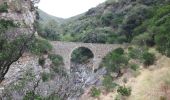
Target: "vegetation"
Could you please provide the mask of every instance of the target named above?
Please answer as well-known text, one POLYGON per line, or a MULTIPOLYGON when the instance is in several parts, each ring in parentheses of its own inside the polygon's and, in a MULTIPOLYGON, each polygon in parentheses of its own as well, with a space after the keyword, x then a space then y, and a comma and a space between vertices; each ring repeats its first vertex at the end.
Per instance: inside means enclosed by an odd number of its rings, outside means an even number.
POLYGON ((132 64, 130 67, 132 70, 137 71, 139 68, 140 67, 136 64, 132 64))
POLYGON ((24 100, 43 100, 41 96, 37 95, 32 91, 28 92, 27 92, 23 99, 24 100))
POLYGON ((101 93, 102 92, 98 89, 94 87, 91 89, 91 96, 94 97, 99 97, 101 93))
POLYGON ((154 64, 155 59, 155 55, 151 53, 147 52, 146 52, 143 54, 144 64, 147 66, 154 64))
POLYGON ((74 62, 81 63, 85 63, 89 61, 89 59, 93 58, 94 56, 91 50, 90 50, 86 48, 83 47, 79 48, 73 51, 72 56, 71 54, 72 58, 71 60, 74 62))
POLYGON ((38 55, 46 54, 47 53, 52 50, 52 47, 50 43, 46 40, 38 39, 34 39, 30 45, 29 44, 29 49, 31 52, 32 53, 38 55))
POLYGON ((113 72, 118 73, 117 77, 121 76, 122 74, 121 70, 125 68, 126 68, 126 67, 128 64, 129 59, 125 54, 123 49, 121 48, 117 48, 119 49, 116 49, 110 53, 103 59, 102 66, 105 66, 108 72, 113 72))
POLYGON ((58 65, 58 67, 64 64, 63 59, 60 55, 50 54, 49 57, 52 61, 53 64, 57 67, 58 65))
POLYGON ((51 74, 49 73, 43 72, 41 75, 43 82, 46 82, 50 80, 51 78, 51 74))
POLYGON ((38 60, 39 64, 39 65, 44 66, 45 62, 45 59, 43 57, 39 58, 39 62, 38 60))
POLYGON ((120 86, 117 90, 118 94, 119 93, 123 96, 130 96, 131 94, 131 88, 130 87, 120 86))
POLYGON ((21 35, 13 39, 10 39, 8 35, 4 33, 9 29, 11 28, 15 28, 18 26, 11 20, 7 20, 1 19, 0 22, 0 64, 1 66, 0 73, 1 71, 0 76, 0 81, 2 81, 10 66, 13 62, 17 61, 22 54, 24 50, 29 39, 26 35, 21 35))
POLYGON ((113 77, 109 75, 106 75, 104 78, 103 82, 102 83, 106 90, 107 91, 111 91, 117 87, 118 85, 117 84, 113 82, 113 77))
POLYGON ((8 12, 8 6, 7 2, 4 2, 4 3, 0 5, 0 13, 7 12, 8 12))

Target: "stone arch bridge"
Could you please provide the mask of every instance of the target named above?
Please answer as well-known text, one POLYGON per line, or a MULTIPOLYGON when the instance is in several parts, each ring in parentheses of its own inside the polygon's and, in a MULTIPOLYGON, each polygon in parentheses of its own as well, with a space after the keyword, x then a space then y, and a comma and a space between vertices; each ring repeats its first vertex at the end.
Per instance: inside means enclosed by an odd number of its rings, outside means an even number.
POLYGON ((91 43, 87 43, 71 42, 64 42, 58 41, 55 41, 51 42, 51 43, 53 47, 53 53, 56 54, 57 54, 63 57, 64 62, 64 66, 68 72, 69 70, 70 72, 71 58, 72 52, 77 49, 81 47, 84 47, 88 49, 92 52, 94 56, 93 61, 93 70, 98 68, 103 58, 110 52, 115 49, 120 47, 124 48, 124 46, 123 45, 115 44, 103 44, 91 43))

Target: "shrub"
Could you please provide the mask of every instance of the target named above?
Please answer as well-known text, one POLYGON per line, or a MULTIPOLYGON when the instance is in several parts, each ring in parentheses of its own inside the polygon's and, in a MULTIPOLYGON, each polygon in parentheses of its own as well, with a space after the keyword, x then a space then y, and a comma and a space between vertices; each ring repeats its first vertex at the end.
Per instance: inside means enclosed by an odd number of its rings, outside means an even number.
POLYGON ((130 96, 131 94, 131 88, 130 87, 120 86, 117 90, 117 92, 123 96, 130 96))
POLYGON ((120 48, 118 48, 113 51, 116 53, 122 55, 124 54, 124 49, 120 48))
POLYGON ((103 81, 102 82, 103 85, 107 91, 110 91, 114 89, 115 88, 117 87, 115 86, 119 86, 117 84, 113 82, 113 77, 109 76, 111 75, 106 75, 108 76, 105 76, 103 81))
POLYGON ((29 46, 29 51, 30 49, 31 53, 38 55, 43 55, 41 54, 47 53, 52 50, 52 46, 47 40, 35 39, 29 46))
POLYGON ((107 72, 113 72, 118 73, 118 77, 117 75, 118 78, 122 73, 121 74, 121 69, 125 68, 127 66, 129 59, 123 52, 125 51, 120 48, 119 48, 113 51, 107 55, 106 56, 103 60, 102 65, 102 66, 107 67, 105 68, 109 71, 107 72))
POLYGON ((143 54, 144 64, 147 66, 154 64, 155 59, 155 55, 151 53, 147 52, 146 52, 143 54))
POLYGON ((64 64, 63 59, 60 55, 50 54, 49 57, 53 64, 57 67, 58 67, 64 64))
POLYGON ((44 66, 45 62, 45 59, 43 57, 39 58, 39 62, 38 60, 39 64, 39 65, 44 66))
POLYGON ((31 92, 27 92, 25 96, 24 95, 23 100, 43 100, 42 97, 34 93, 34 91, 29 91, 31 92))
POLYGON ((46 82, 50 80, 51 76, 51 74, 49 73, 43 72, 41 75, 43 82, 46 82))
POLYGON ((140 48, 131 48, 128 50, 128 54, 130 58, 135 59, 142 59, 143 52, 146 51, 140 48))
POLYGON ((4 12, 8 12, 8 6, 7 2, 5 2, 1 5, 0 6, 0 13, 4 12))
POLYGON ((136 64, 132 64, 130 67, 132 70, 137 71, 138 68, 139 70, 139 66, 136 64))
POLYGON ((92 97, 96 97, 100 96, 101 92, 100 90, 94 87, 91 89, 91 95, 92 97))

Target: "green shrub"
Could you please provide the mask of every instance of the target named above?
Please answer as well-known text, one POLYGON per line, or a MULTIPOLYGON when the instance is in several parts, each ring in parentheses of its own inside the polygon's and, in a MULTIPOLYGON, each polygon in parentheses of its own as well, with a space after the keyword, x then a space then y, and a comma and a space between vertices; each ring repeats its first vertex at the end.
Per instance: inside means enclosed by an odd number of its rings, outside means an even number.
POLYGON ((63 59, 60 55, 50 54, 49 57, 53 64, 57 67, 58 67, 64 64, 63 59))
POLYGON ((49 73, 43 72, 41 75, 43 82, 46 82, 50 80, 51 76, 51 74, 49 73))
POLYGON ((113 51, 107 55, 106 56, 103 60, 101 67, 102 66, 107 67, 105 68, 109 71, 107 72, 114 72, 118 73, 118 77, 121 73, 121 69, 125 68, 128 64, 129 59, 123 52, 125 51, 123 49, 119 48, 113 51))
POLYGON ((35 39, 29 46, 29 51, 30 49, 31 53, 38 55, 41 55, 47 53, 52 50, 52 46, 47 40, 35 39))
POLYGON ((130 87, 120 86, 117 90, 117 92, 123 96, 130 96, 131 94, 131 88, 130 87))
POLYGON ((42 97, 36 94, 32 91, 28 92, 27 92, 25 96, 24 95, 23 100, 43 100, 42 97))
POLYGON ((154 64, 155 60, 156 59, 154 54, 147 52, 146 52, 143 54, 144 64, 147 66, 154 64))
POLYGON ((39 62, 38 60, 39 64, 39 65, 44 66, 45 62, 45 59, 43 57, 39 58, 39 62))
POLYGON ((7 2, 5 2, 1 5, 0 6, 0 13, 4 12, 8 12, 8 6, 7 2))
POLYGON ((113 51, 116 53, 122 55, 124 54, 124 49, 120 48, 118 48, 113 51))
POLYGON ((139 68, 140 67, 136 64, 132 64, 130 67, 132 70, 137 71, 139 68))
POLYGON ((109 75, 105 76, 103 81, 102 82, 103 85, 107 91, 111 91, 117 87, 115 86, 119 86, 117 84, 113 82, 113 77, 109 75))
POLYGON ((128 54, 130 58, 135 59, 142 59, 143 52, 146 51, 140 48, 131 48, 128 50, 128 54))
POLYGON ((94 97, 99 97, 101 93, 102 92, 98 89, 94 87, 91 89, 91 96, 94 97))

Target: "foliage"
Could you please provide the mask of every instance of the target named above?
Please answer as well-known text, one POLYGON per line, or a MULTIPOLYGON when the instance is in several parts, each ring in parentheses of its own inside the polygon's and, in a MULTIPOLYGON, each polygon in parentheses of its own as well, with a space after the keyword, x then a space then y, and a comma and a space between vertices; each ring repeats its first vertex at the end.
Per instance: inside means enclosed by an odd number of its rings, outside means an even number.
POLYGON ((153 37, 148 33, 145 33, 141 34, 137 36, 134 37, 132 41, 133 44, 143 46, 153 46, 155 44, 154 41, 153 37))
POLYGON ((109 91, 114 90, 112 89, 116 88, 116 86, 119 86, 117 84, 113 82, 113 77, 109 75, 106 75, 104 78, 104 79, 102 83, 106 90, 109 91))
POLYGON ((84 63, 88 62, 89 59, 94 57, 94 56, 91 50, 90 50, 86 48, 83 47, 79 48, 73 51, 72 56, 71 54, 72 58, 71 60, 74 62, 80 63, 84 63))
POLYGON ((168 5, 169 6, 165 6, 160 8, 155 12, 157 13, 153 19, 154 25, 153 31, 156 33, 155 40, 157 47, 157 48, 161 53, 166 55, 169 56, 170 56, 170 37, 169 39, 170 35, 170 27, 169 29, 170 21, 170 16, 167 16, 170 14, 169 10, 170 12, 170 6, 168 5))
POLYGON ((139 68, 140 67, 136 64, 132 64, 130 67, 132 70, 137 71, 139 68))
POLYGON ((32 53, 37 55, 41 55, 45 53, 47 53, 52 50, 52 45, 46 40, 39 39, 35 39, 35 41, 34 39, 30 45, 29 44, 29 49, 31 52, 32 53))
POLYGON ((50 54, 49 57, 52 61, 53 64, 57 67, 58 65, 58 67, 64 64, 63 59, 60 55, 50 54))
POLYGON ((44 100, 61 100, 61 99, 58 94, 54 93, 51 94, 51 95, 43 99, 44 100))
POLYGON ((45 59, 43 57, 39 58, 39 62, 38 60, 39 64, 39 65, 44 66, 45 62, 45 59))
POLYGON ((130 87, 120 86, 117 90, 117 92, 123 96, 130 96, 131 95, 131 91, 132 91, 130 87))
POLYGON ((113 51, 107 55, 106 56, 103 60, 102 65, 103 66, 105 66, 109 73, 110 72, 115 72, 119 74, 117 75, 121 74, 121 69, 125 68, 128 63, 129 59, 128 58, 124 53, 124 50, 120 48, 117 49, 113 51))
POLYGON ((147 50, 144 49, 139 47, 136 47, 132 48, 134 47, 128 49, 128 56, 133 59, 138 59, 142 60, 143 53, 147 50))
POLYGON ((43 100, 41 96, 34 94, 34 92, 32 91, 28 92, 27 92, 23 99, 24 100, 43 100))
POLYGON ((98 89, 94 87, 91 89, 91 96, 94 97, 99 97, 101 93, 102 92, 98 89))
POLYGON ((4 2, 4 3, 0 5, 0 10, 1 14, 3 12, 8 12, 8 6, 7 2, 4 2))
POLYGON ((154 64, 155 60, 155 55, 151 53, 147 52, 146 52, 143 54, 144 64, 148 66, 154 64))
POLYGON ((54 20, 49 20, 43 27, 42 23, 38 22, 38 28, 37 26, 38 33, 39 35, 49 40, 56 40, 54 41, 59 40, 60 40, 60 32, 61 34, 60 30, 61 31, 59 26, 57 22, 54 20))
POLYGON ((43 72, 41 75, 43 82, 46 82, 50 80, 51 78, 51 74, 49 73, 43 72))

